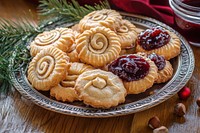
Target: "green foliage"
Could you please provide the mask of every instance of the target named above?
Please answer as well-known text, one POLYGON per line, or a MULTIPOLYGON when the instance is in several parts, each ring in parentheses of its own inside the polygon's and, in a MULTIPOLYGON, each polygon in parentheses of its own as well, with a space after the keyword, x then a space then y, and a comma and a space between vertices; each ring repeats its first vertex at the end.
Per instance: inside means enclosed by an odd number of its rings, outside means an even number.
POLYGON ((39 12, 41 16, 46 16, 50 17, 55 16, 62 16, 64 18, 68 19, 72 21, 77 21, 83 18, 84 16, 93 11, 103 9, 110 8, 108 1, 104 1, 99 4, 95 4, 95 6, 91 6, 87 5, 83 6, 80 6, 78 2, 74 0, 70 3, 65 0, 42 0, 40 1, 39 10, 40 8, 39 12))

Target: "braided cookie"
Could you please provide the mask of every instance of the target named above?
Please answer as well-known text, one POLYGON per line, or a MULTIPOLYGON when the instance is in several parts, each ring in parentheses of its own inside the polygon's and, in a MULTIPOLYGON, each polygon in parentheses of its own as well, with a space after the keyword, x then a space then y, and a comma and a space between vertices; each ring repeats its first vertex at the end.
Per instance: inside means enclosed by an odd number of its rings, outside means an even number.
POLYGON ((86 71, 94 69, 91 66, 83 64, 84 63, 70 63, 70 67, 68 71, 68 74, 66 74, 65 79, 61 81, 58 85, 50 89, 50 95, 54 97, 58 100, 65 102, 67 101, 68 102, 72 102, 79 99, 78 96, 75 91, 74 86, 75 86, 76 80, 80 74, 81 74, 86 71))

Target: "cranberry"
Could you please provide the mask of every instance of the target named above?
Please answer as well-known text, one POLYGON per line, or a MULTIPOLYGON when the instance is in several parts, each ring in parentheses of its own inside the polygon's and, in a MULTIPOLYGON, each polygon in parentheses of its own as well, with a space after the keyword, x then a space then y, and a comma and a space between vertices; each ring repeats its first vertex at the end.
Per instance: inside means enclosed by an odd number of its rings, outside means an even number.
POLYGON ((181 100, 185 100, 191 95, 191 91, 190 88, 189 88, 185 86, 185 87, 182 88, 178 93, 178 95, 181 100))
POLYGON ((166 64, 164 57, 156 54, 154 53, 150 54, 148 56, 149 60, 150 59, 155 63, 159 71, 163 69, 164 69, 164 68, 166 64))
POLYGON ((126 55, 122 56, 115 60, 110 64, 108 66, 108 70, 120 77, 122 79, 129 82, 131 81, 135 81, 143 78, 147 75, 150 67, 149 63, 144 59, 141 57, 136 55, 130 54, 131 55, 126 55))
POLYGON ((170 36, 164 29, 159 26, 155 27, 154 27, 150 29, 148 29, 140 33, 137 40, 138 44, 141 45, 142 48, 146 50, 150 50, 154 49, 159 48, 167 44, 170 40, 170 36))

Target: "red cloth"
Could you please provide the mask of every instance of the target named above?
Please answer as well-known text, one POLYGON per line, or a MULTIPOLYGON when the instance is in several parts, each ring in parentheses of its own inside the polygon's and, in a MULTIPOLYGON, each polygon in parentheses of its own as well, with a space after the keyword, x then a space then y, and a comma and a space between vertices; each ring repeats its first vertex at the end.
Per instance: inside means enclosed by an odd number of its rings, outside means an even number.
POLYGON ((161 21, 167 24, 172 26, 174 24, 173 13, 172 9, 169 6, 168 0, 110 0, 111 4, 113 4, 118 8, 123 10, 127 12, 143 15, 151 17, 161 21))

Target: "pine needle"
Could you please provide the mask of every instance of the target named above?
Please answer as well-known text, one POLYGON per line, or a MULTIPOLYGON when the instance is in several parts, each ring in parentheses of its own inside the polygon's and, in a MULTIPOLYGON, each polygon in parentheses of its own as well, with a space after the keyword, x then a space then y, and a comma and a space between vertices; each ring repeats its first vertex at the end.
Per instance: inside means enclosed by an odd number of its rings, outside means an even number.
POLYGON ((102 2, 99 3, 101 4, 96 4, 93 6, 88 5, 82 6, 80 6, 78 2, 74 0, 72 0, 72 3, 66 2, 66 0, 40 0, 39 10, 39 14, 42 16, 46 16, 50 17, 55 16, 62 16, 64 18, 68 19, 72 21, 77 21, 81 19, 86 15, 91 12, 97 10, 106 9, 110 9, 110 7, 108 1, 106 0, 102 2))

